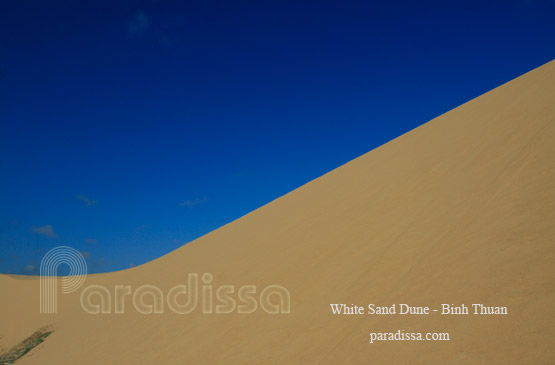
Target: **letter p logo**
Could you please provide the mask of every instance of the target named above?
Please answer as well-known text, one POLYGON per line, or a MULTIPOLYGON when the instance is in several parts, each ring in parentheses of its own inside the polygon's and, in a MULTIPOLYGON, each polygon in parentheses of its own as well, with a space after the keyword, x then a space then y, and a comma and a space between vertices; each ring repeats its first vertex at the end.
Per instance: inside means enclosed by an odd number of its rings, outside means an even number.
POLYGON ((69 275, 62 277, 61 281, 62 285, 62 293, 70 293, 76 291, 84 282, 87 272, 87 265, 84 258, 80 252, 68 246, 59 246, 51 250, 45 255, 41 261, 40 270, 40 313, 57 313, 57 285, 59 280, 56 275, 58 267, 62 264, 67 264, 69 267, 69 275))

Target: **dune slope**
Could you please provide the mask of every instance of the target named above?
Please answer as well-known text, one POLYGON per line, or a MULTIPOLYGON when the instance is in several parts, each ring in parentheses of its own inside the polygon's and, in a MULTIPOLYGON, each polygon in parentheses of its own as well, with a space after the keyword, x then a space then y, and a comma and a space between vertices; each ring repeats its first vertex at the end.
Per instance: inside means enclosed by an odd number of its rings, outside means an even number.
POLYGON ((164 314, 139 314, 127 300, 124 314, 87 314, 79 304, 79 292, 60 295, 58 314, 39 314, 39 280, 0 276, 0 288, 2 292, 0 345, 7 349, 43 326, 52 325, 54 332, 19 362, 23 363, 170 363, 245 362, 304 363, 308 362, 401 363, 547 363, 555 361, 555 285, 555 61, 552 61, 455 109, 309 183, 255 211, 163 257, 136 268, 120 272, 89 276, 84 285, 100 284, 113 294, 115 285, 130 285, 133 290, 144 284, 157 285, 165 295, 175 285, 186 284, 189 273, 211 273, 213 287, 255 285, 259 291, 271 284, 281 285, 290 292, 291 314, 269 314, 259 308, 253 313, 205 314, 199 305, 192 313, 179 315, 164 307, 164 314), (508 307, 507 316, 374 316, 333 316, 329 303, 390 305, 404 302, 416 306, 471 303, 508 307), (451 341, 387 341, 369 344, 369 332, 386 332, 399 330, 411 332, 449 332, 451 341))

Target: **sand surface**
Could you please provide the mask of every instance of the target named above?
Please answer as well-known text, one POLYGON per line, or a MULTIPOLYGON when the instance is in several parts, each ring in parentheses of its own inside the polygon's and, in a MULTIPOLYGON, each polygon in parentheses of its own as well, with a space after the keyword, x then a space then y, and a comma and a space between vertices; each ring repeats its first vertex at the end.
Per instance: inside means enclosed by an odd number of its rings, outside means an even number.
POLYGON ((164 314, 140 314, 127 302, 124 314, 87 314, 80 305, 80 290, 72 294, 59 294, 58 314, 39 314, 39 279, 0 275, 0 346, 7 350, 44 325, 52 325, 55 332, 18 362, 22 364, 183 363, 420 363, 424 364, 467 363, 555 363, 555 111, 555 60, 459 107, 305 185, 255 211, 159 259, 126 271, 88 276, 83 287, 98 283, 113 293, 115 285, 156 285, 164 294, 177 284, 186 284, 189 273, 212 273, 214 289, 224 285, 255 285, 259 291, 271 284, 281 285, 290 292, 291 314, 271 314, 259 309, 253 313, 205 314, 200 305, 191 314, 178 315, 165 306, 164 314), (508 316, 333 316, 329 303, 390 305, 394 303, 437 306, 443 303, 476 303, 508 307, 508 316), (422 332, 449 332, 451 341, 386 341, 369 344, 369 333, 401 330, 422 332))

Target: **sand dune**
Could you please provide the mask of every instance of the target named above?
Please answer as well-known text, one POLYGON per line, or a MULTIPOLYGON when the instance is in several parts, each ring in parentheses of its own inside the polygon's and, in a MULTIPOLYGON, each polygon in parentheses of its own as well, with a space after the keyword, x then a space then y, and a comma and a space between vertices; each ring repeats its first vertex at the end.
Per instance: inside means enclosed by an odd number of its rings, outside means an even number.
POLYGON ((114 295, 115 285, 130 285, 133 290, 144 284, 156 285, 166 295, 174 285, 187 284, 188 273, 211 273, 214 290, 223 285, 256 285, 258 292, 272 283, 285 287, 290 293, 291 313, 269 314, 259 308, 253 313, 205 314, 200 305, 190 314, 177 315, 165 305, 163 314, 139 314, 127 300, 124 314, 88 314, 80 307, 80 292, 59 295, 58 314, 39 314, 39 280, 0 275, 1 303, 0 347, 10 348, 43 326, 52 325, 55 330, 45 341, 20 359, 20 363, 207 363, 211 362, 334 363, 553 363, 555 359, 555 137, 555 60, 455 109, 305 185, 255 211, 163 257, 131 270, 87 277, 85 285, 100 284, 114 295), (508 307, 507 316, 398 316, 333 316, 329 303, 390 305, 397 302, 418 306, 469 303, 508 307), (410 332, 449 332, 451 341, 386 341, 369 344, 369 332, 392 332, 400 329, 410 332))

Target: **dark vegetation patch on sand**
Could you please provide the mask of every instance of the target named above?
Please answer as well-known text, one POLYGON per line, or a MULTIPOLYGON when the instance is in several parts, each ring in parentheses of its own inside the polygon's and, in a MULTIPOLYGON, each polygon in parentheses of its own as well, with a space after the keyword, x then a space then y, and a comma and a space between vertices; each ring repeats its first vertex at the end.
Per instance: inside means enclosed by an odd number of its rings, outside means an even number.
POLYGON ((43 327, 35 332, 30 336, 18 344, 13 347, 9 350, 5 352, 0 353, 0 365, 9 364, 13 364, 19 359, 41 343, 54 331, 51 327, 43 327))

